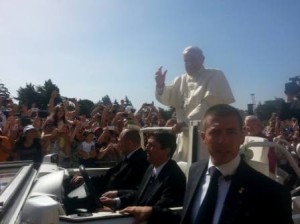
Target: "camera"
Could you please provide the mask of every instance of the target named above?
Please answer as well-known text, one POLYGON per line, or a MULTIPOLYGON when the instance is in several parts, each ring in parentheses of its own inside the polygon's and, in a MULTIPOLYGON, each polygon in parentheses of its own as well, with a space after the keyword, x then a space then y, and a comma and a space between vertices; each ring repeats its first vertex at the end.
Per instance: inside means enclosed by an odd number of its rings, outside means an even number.
POLYGON ((287 83, 285 83, 285 89, 284 93, 288 95, 299 95, 300 91, 300 87, 299 83, 300 81, 300 77, 298 76, 296 76, 288 79, 291 81, 287 83))
POLYGON ((300 81, 300 76, 297 76, 289 78, 289 80, 293 82, 297 82, 300 81))

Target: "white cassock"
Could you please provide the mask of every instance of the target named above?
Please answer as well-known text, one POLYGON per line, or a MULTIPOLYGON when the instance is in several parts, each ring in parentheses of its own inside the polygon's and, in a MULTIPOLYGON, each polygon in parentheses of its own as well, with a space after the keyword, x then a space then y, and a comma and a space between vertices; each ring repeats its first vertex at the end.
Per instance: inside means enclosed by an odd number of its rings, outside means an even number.
MULTIPOLYGON (((202 120, 204 114, 209 107, 218 104, 229 104, 234 102, 235 100, 230 87, 226 78, 222 71, 215 69, 208 69, 202 68, 198 76, 194 77, 184 74, 180 77, 176 77, 171 85, 166 86, 162 89, 156 88, 156 99, 161 103, 165 105, 174 107, 176 111, 177 122, 184 122, 188 125, 191 120, 202 120)), ((177 149, 173 157, 177 161, 187 161, 189 144, 188 137, 188 131, 184 131, 178 135, 177 142, 177 149)), ((197 159, 208 159, 209 155, 206 148, 200 141, 197 154, 197 159)))

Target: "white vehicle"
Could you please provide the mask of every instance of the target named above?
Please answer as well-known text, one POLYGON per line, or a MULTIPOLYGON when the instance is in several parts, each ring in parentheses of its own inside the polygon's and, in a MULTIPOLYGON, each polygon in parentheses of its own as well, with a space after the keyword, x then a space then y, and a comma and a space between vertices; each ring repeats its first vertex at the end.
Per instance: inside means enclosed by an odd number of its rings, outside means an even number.
MULTIPOLYGON (((122 223, 132 223, 132 218, 128 215, 122 215, 116 212, 95 212, 91 213, 81 209, 77 213, 71 214, 66 214, 64 207, 64 192, 63 181, 72 174, 80 172, 85 178, 85 184, 81 186, 71 193, 77 197, 86 197, 92 190, 89 181, 89 177, 86 170, 82 167, 79 169, 64 169, 59 167, 53 162, 53 158, 58 157, 55 154, 46 156, 38 171, 33 168, 33 164, 29 161, 19 162, 0 163, 0 188, 1 192, 0 199, 0 217, 1 223, 9 224, 12 223, 40 224, 41 223, 45 224, 66 223, 111 223, 115 224, 122 223)), ((106 168, 90 169, 88 174, 93 175, 93 172, 105 172, 106 168)))

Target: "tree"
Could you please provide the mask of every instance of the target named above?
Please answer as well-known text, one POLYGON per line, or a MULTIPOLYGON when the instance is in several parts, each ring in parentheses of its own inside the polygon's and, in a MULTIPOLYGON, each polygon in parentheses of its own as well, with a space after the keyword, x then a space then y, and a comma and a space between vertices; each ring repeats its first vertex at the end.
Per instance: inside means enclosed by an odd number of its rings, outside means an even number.
POLYGON ((85 99, 83 100, 79 100, 78 102, 80 109, 80 110, 79 114, 81 115, 83 114, 87 116, 88 117, 90 116, 93 109, 94 109, 95 105, 92 101, 85 99))
POLYGON ((26 86, 24 88, 20 87, 17 91, 18 96, 17 97, 16 99, 19 100, 19 104, 22 105, 27 105, 29 107, 32 105, 30 104, 37 102, 38 98, 39 97, 34 85, 30 83, 26 83, 26 86))
POLYGON ((119 105, 118 101, 115 99, 113 105, 119 105))
POLYGON ((132 106, 132 104, 130 100, 129 100, 127 96, 125 96, 124 105, 127 106, 132 106))
POLYGON ((263 123, 267 123, 270 118, 273 112, 279 114, 280 112, 281 106, 284 101, 283 99, 275 99, 277 100, 272 100, 264 102, 264 104, 259 103, 256 109, 255 108, 255 112, 259 118, 263 123))
MULTIPOLYGON (((45 81, 44 85, 42 87, 41 85, 36 88, 39 95, 38 101, 36 102, 39 107, 39 108, 43 109, 47 109, 47 107, 49 100, 51 96, 51 93, 55 90, 59 92, 59 88, 54 84, 52 82, 50 78, 49 80, 45 81)), ((59 97, 55 99, 55 104, 56 104, 62 101, 60 95, 59 97)))
MULTIPOLYGON (((19 104, 21 105, 23 104, 28 106, 29 108, 34 103, 35 103, 37 107, 43 110, 46 110, 52 91, 55 90, 59 91, 58 87, 54 84, 52 82, 50 78, 49 80, 45 81, 44 86, 40 85, 36 87, 32 84, 31 83, 27 84, 24 88, 20 87, 17 91, 18 97, 15 99, 19 100, 19 104)), ((57 104, 62 99, 58 98, 55 103, 57 104)))
POLYGON ((112 104, 110 97, 108 95, 104 95, 106 96, 102 97, 102 102, 105 106, 106 105, 112 104))
POLYGON ((6 88, 4 84, 0 83, 0 96, 4 98, 4 99, 8 99, 10 97, 10 93, 7 88, 6 88))
POLYGON ((2 106, 6 107, 8 102, 7 99, 11 98, 10 97, 10 93, 7 88, 6 88, 4 84, 0 83, 0 104, 1 108, 2 106))
MULTIPOLYGON (((26 87, 20 87, 17 91, 17 97, 14 98, 19 101, 19 105, 25 105, 30 108, 34 102, 38 108, 42 110, 46 110, 51 96, 51 93, 55 90, 59 92, 59 89, 50 79, 45 81, 44 85, 40 85, 36 86, 31 83, 26 83, 26 87)), ((93 102, 87 99, 78 101, 80 102, 80 114, 85 114, 89 116, 92 110, 94 109, 95 105, 93 102)), ((111 105, 112 101, 108 95, 105 95, 96 105, 104 104, 105 105, 111 105)), ((0 83, 0 95, 4 96, 8 98, 10 94, 7 89, 4 85, 0 83)), ((58 103, 62 102, 62 97, 60 94, 55 100, 54 105, 58 104, 58 103)), ((133 105, 126 95, 125 100, 125 106, 129 105, 133 105)), ((117 104, 118 102, 116 99, 115 101, 117 104)))

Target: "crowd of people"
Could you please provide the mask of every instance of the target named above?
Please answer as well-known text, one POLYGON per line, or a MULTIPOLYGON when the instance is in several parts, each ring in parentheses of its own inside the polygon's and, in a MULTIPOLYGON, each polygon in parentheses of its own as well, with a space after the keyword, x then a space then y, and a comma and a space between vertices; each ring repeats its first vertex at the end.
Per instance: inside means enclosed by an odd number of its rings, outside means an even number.
POLYGON ((122 157, 118 143, 118 137, 124 128, 129 127, 138 129, 143 127, 173 125, 175 120, 170 118, 170 121, 165 121, 153 103, 144 103, 139 110, 135 111, 131 106, 125 106, 122 99, 119 104, 100 104, 95 107, 90 116, 80 115, 78 103, 75 98, 58 104, 54 105, 55 100, 58 96, 57 91, 53 91, 48 106, 48 117, 40 116, 37 108, 33 107, 29 108, 23 106, 19 112, 13 103, 9 104, 7 110, 8 114, 1 113, 0 136, 1 142, 0 157, 0 161, 25 160, 33 160, 37 165, 41 162, 44 155, 54 153, 59 154, 59 165, 66 168, 73 167, 83 164, 87 167, 97 167, 102 162, 118 162, 122 157), (74 105, 71 110, 68 107, 69 101, 74 105))
MULTIPOLYGON (((175 109, 174 117, 165 121, 154 104, 144 103, 140 109, 136 111, 121 100, 119 104, 99 104, 89 116, 80 115, 78 102, 74 97, 55 105, 56 99, 60 96, 56 90, 52 92, 48 106, 48 116, 42 116, 34 105, 30 109, 25 106, 16 112, 13 102, 9 103, 9 115, 1 114, 0 133, 0 161, 25 160, 33 160, 34 166, 38 169, 44 155, 54 153, 58 155, 59 166, 67 168, 82 165, 86 167, 97 167, 103 162, 112 161, 116 164, 104 175, 92 178, 95 195, 102 204, 113 210, 134 214, 136 218, 134 223, 140 223, 146 220, 151 223, 193 223, 291 223, 291 199, 288 189, 250 167, 239 154, 241 145, 247 135, 263 137, 271 141, 275 136, 291 143, 291 151, 300 149, 299 126, 296 119, 281 121, 274 113, 265 127, 256 116, 243 118, 238 110, 228 104, 235 101, 229 85, 222 71, 214 69, 206 69, 203 65, 205 57, 199 47, 187 47, 183 52, 186 73, 176 78, 170 86, 165 84, 166 73, 161 66, 155 74, 156 86, 156 97, 158 101, 175 109), (197 151, 197 158, 205 159, 192 164, 189 172, 187 186, 185 175, 175 161, 182 160, 187 162, 189 133, 184 129, 191 120, 202 120, 197 151), (172 127, 173 133, 158 133, 148 134, 145 143, 142 147, 139 132, 140 127, 166 126, 172 127), (184 205, 181 215, 167 208, 184 205), (68 106, 70 102, 74 105, 71 111, 68 106), (213 196, 216 201, 212 204, 213 199, 205 199, 213 196)), ((270 172, 273 172, 278 161, 275 150, 269 150, 270 172)), ((70 191, 84 180, 81 176, 73 176, 70 181, 70 191)), ((70 210, 76 209, 76 204, 71 198, 68 205, 70 210)), ((79 205, 83 204, 80 200, 79 205)))
MULTIPOLYGON (((1 142, 0 157, 0 161, 23 160, 33 160, 39 164, 45 154, 54 153, 58 153, 60 160, 59 162, 62 167, 74 167, 82 164, 88 167, 95 167, 102 161, 113 161, 118 162, 122 156, 118 147, 118 137, 124 127, 140 128, 158 126, 168 126, 173 127, 177 122, 175 116, 166 121, 162 117, 157 107, 153 104, 144 103, 140 109, 135 112, 130 106, 125 107, 123 99, 119 105, 98 105, 93 111, 90 117, 79 115, 79 107, 76 99, 71 99, 75 109, 70 111, 67 109, 68 102, 61 103, 57 105, 53 105, 54 99, 58 96, 56 91, 54 91, 49 102, 49 117, 40 117, 33 108, 22 108, 22 111, 16 111, 15 107, 9 105, 9 113, 7 117, 4 113, 1 114, 0 135, 1 142), (16 112, 22 115, 17 117, 16 112)), ((269 120, 265 125, 254 115, 245 117, 245 128, 248 129, 248 134, 267 138, 272 141, 274 137, 283 139, 290 144, 289 150, 297 155, 300 144, 299 125, 297 119, 293 118, 283 121, 274 112, 269 120)))

